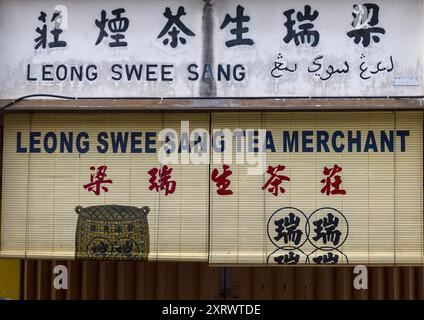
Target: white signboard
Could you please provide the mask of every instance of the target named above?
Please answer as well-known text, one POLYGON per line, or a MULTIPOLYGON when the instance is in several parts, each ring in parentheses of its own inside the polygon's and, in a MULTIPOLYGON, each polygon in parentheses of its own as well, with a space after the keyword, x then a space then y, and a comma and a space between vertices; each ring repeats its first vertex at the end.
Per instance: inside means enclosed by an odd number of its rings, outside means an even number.
POLYGON ((211 1, 154 1, 109 0, 101 1, 0 0, 1 47, 0 52, 0 99, 16 98, 27 94, 54 94, 75 97, 235 97, 384 96, 414 96, 423 94, 422 40, 423 36, 423 0, 378 0, 367 2, 352 0, 341 1, 321 0, 312 2, 267 0, 211 1))

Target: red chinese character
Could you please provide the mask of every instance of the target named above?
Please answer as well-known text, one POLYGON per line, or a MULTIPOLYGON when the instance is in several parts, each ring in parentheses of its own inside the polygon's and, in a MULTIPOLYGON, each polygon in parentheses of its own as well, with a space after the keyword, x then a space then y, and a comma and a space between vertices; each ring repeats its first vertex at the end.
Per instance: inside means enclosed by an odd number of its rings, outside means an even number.
POLYGON ((330 169, 326 167, 324 167, 323 174, 328 177, 321 180, 321 183, 325 186, 321 189, 321 193, 325 193, 327 196, 331 194, 331 195, 342 194, 342 195, 346 194, 346 190, 340 189, 340 185, 342 181, 340 176, 336 174, 342 171, 342 168, 337 165, 334 165, 332 169, 330 169), (333 186, 334 190, 331 190, 333 186), (334 182, 332 181, 334 178, 334 182))
POLYGON ((90 183, 84 185, 84 189, 85 189, 91 192, 94 192, 96 196, 100 195, 101 190, 107 192, 110 190, 106 187, 101 185, 104 184, 112 184, 112 180, 108 179, 109 180, 105 180, 106 176, 107 177, 106 171, 108 166, 100 166, 96 169, 96 167, 90 167, 90 170, 94 171, 96 170, 96 172, 91 174, 90 179, 90 183))
POLYGON ((211 178, 213 182, 215 182, 218 189, 216 190, 218 195, 232 195, 233 191, 229 189, 228 188, 231 183, 231 179, 227 179, 231 174, 232 176, 232 171, 230 170, 228 165, 223 165, 223 170, 224 170, 222 174, 218 176, 219 172, 216 168, 212 171, 211 178))
POLYGON ((290 178, 286 176, 276 174, 280 171, 284 171, 286 167, 282 165, 278 165, 275 167, 269 166, 267 170, 267 173, 271 176, 265 184, 263 185, 262 190, 269 189, 267 190, 275 196, 278 196, 278 191, 279 189, 281 193, 285 193, 285 189, 283 187, 279 187, 279 186, 282 182, 283 181, 290 181, 290 178), (269 186, 270 185, 273 187, 268 188, 269 186))
POLYGON ((167 165, 164 165, 161 170, 154 168, 152 169, 148 172, 151 177, 149 180, 150 186, 149 185, 149 190, 154 190, 155 188, 157 192, 165 190, 165 197, 166 195, 174 193, 174 192, 176 188, 176 182, 171 180, 170 181, 171 175, 171 173, 173 169, 168 167, 167 165), (159 173, 159 178, 157 182, 157 177, 159 173))

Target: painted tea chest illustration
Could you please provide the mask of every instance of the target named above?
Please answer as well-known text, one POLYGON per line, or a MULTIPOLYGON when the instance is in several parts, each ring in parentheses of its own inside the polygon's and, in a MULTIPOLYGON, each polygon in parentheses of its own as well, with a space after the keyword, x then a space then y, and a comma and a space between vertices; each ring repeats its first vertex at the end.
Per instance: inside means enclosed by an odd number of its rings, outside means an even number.
POLYGON ((136 260, 147 260, 149 252, 149 230, 147 216, 151 208, 146 206, 140 209, 136 207, 115 205, 104 205, 100 206, 93 206, 85 208, 78 206, 74 209, 78 215, 78 219, 76 233, 76 259, 99 259, 136 260))

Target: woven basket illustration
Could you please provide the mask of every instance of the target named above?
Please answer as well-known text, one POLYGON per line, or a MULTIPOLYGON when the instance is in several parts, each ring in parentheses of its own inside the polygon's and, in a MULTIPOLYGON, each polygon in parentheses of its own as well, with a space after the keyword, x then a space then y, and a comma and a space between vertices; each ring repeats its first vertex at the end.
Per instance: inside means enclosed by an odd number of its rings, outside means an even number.
POLYGON ((93 259, 106 260, 110 259, 121 260, 142 260, 147 261, 149 252, 149 230, 147 216, 151 208, 146 206, 142 208, 116 205, 104 205, 102 206, 93 206, 84 208, 80 206, 75 207, 78 218, 76 233, 76 259, 93 259))

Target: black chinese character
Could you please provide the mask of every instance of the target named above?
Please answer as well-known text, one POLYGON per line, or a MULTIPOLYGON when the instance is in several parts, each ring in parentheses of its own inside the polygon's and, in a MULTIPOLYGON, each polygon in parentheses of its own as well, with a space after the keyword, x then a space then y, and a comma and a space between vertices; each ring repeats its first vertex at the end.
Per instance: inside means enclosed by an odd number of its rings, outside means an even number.
POLYGON ((253 45, 254 43, 252 39, 247 38, 243 38, 243 34, 249 31, 249 27, 243 27, 243 22, 249 22, 250 18, 248 15, 244 16, 244 7, 238 5, 237 8, 236 17, 232 18, 230 14, 226 14, 223 22, 220 28, 221 30, 225 28, 230 23, 236 23, 235 28, 231 29, 230 33, 236 36, 236 38, 232 40, 226 41, 226 46, 231 47, 241 45, 253 45))
POLYGON ((292 9, 283 12, 287 20, 284 24, 287 30, 287 35, 283 38, 284 42, 288 43, 293 40, 297 46, 307 43, 314 47, 319 43, 320 36, 318 31, 312 29, 314 28, 314 24, 310 23, 316 20, 319 14, 315 9, 312 14, 310 5, 306 5, 304 8, 304 13, 299 11, 296 16, 298 22, 309 21, 309 22, 299 24, 298 27, 299 31, 297 33, 294 28, 296 22, 292 17, 296 10, 292 9))
POLYGON ((195 36, 195 34, 181 22, 181 17, 186 14, 184 7, 180 6, 177 11, 177 15, 173 15, 171 10, 168 6, 163 14, 168 20, 168 21, 160 33, 157 38, 159 39, 167 34, 171 38, 166 38, 163 40, 163 44, 166 45, 169 43, 172 48, 176 48, 179 42, 184 45, 188 41, 179 33, 183 32, 186 36, 195 36))
POLYGON ((93 256, 105 257, 107 255, 109 248, 108 250, 109 245, 102 241, 99 241, 99 242, 92 244, 91 248, 90 249, 93 256))
POLYGON ((299 254, 296 254, 292 252, 289 252, 288 254, 277 256, 279 257, 274 257, 274 261, 278 264, 298 264, 300 256, 299 254))
POLYGON ((347 34, 350 38, 354 38, 355 44, 359 44, 362 39, 362 45, 367 48, 372 40, 377 43, 381 40, 378 34, 385 34, 385 30, 380 27, 375 27, 379 22, 379 6, 375 4, 366 3, 368 4, 359 5, 357 4, 353 6, 353 14, 354 19, 351 25, 353 26, 354 30, 348 32, 347 34))
POLYGON ((114 248, 114 252, 125 256, 129 259, 132 257, 133 253, 133 242, 130 240, 128 240, 123 243, 117 244, 115 244, 114 248))
POLYGON ((278 242, 282 237, 285 244, 292 242, 296 245, 300 243, 303 232, 297 229, 301 219, 292 213, 288 213, 290 214, 286 217, 274 222, 274 224, 278 227, 274 230, 278 233, 274 238, 278 242))
POLYGON ((312 238, 315 242, 322 238, 323 243, 327 245, 327 242, 331 242, 335 245, 339 244, 341 233, 337 228, 339 223, 339 219, 332 214, 328 212, 327 216, 312 223, 318 228, 314 229, 316 236, 312 238))
POLYGON ((315 256, 312 260, 317 264, 337 264, 339 259, 339 255, 329 252, 328 254, 323 255, 316 257, 315 256))
MULTIPOLYGON (((36 42, 35 49, 42 47, 44 50, 47 46, 47 42, 48 38, 47 31, 48 31, 47 24, 47 14, 41 10, 38 20, 44 23, 42 27, 43 28, 37 27, 36 32, 40 35, 33 41, 36 42)), ((67 43, 64 41, 59 40, 60 34, 64 32, 57 23, 51 32, 50 32, 53 36, 53 41, 48 43, 49 48, 55 48, 66 47, 67 43)), ((54 22, 57 19, 61 17, 61 13, 55 11, 50 22, 54 22)))
POLYGON ((95 21, 96 26, 100 29, 99 35, 95 44, 96 46, 105 38, 109 36, 106 30, 107 27, 110 33, 112 33, 111 38, 116 41, 108 43, 110 47, 125 47, 129 44, 126 41, 120 41, 126 38, 122 33, 126 32, 129 26, 129 19, 125 17, 122 17, 122 15, 126 10, 122 8, 118 8, 111 12, 115 17, 108 20, 105 9, 101 11, 101 19, 95 21))

